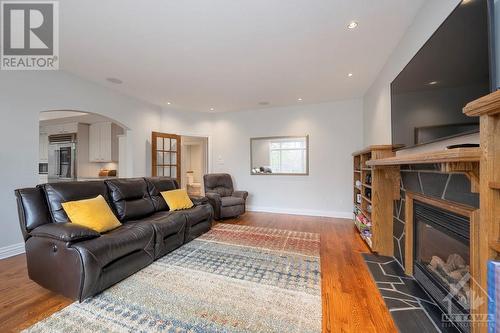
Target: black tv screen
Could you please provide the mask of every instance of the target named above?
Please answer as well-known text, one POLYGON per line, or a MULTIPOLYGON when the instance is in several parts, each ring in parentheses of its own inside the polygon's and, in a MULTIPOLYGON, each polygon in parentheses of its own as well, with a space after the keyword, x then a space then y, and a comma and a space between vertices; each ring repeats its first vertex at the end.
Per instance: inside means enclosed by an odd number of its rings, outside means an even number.
POLYGON ((491 92, 493 76, 490 63, 490 28, 492 19, 489 0, 470 0, 461 2, 391 84, 392 144, 402 144, 408 147, 468 133, 477 132, 479 128, 478 118, 471 118, 464 115, 461 110, 467 103, 491 92))

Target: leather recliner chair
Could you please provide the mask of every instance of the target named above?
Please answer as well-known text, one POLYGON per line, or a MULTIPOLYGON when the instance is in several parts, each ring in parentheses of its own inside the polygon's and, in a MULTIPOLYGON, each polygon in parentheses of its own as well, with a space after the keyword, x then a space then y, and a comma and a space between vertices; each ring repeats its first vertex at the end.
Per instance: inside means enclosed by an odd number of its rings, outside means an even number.
POLYGON ((205 195, 212 206, 214 211, 214 219, 219 220, 225 218, 237 217, 245 212, 246 208, 246 199, 248 196, 248 191, 236 191, 235 192, 230 174, 220 173, 215 174, 210 174, 204 175, 204 181, 205 195))
POLYGON ((159 192, 180 188, 175 180, 165 177, 151 178, 117 179, 102 181, 74 182, 64 182, 40 185, 34 188, 19 189, 15 191, 17 199, 20 224, 25 242, 28 272, 30 278, 44 287, 73 299, 83 300, 100 292, 145 267, 154 261, 189 241, 210 230, 213 218, 213 209, 206 198, 192 198, 195 207, 179 211, 171 211, 159 192), (122 225, 114 230, 101 234, 91 229, 71 223, 63 209, 61 203, 69 201, 93 198, 101 194, 110 206, 122 225))

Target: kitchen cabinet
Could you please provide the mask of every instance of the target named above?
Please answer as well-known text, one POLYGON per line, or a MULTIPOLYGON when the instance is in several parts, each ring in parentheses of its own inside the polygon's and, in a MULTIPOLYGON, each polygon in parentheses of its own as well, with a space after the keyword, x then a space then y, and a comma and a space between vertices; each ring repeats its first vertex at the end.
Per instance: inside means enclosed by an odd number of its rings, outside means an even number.
POLYGON ((73 133, 77 133, 78 129, 78 124, 76 123, 66 123, 68 124, 64 124, 48 125, 43 127, 45 131, 46 131, 48 135, 65 134, 73 133))
POLYGON ((100 123, 95 123, 90 125, 89 130, 89 162, 118 162, 118 135, 122 133, 121 128, 118 126, 110 122, 104 122, 100 123))

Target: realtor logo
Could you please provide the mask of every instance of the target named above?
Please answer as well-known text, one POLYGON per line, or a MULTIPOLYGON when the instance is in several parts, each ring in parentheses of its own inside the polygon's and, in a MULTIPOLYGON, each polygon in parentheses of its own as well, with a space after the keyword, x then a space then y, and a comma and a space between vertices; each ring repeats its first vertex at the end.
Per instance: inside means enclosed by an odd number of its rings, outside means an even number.
POLYGON ((54 1, 39 1, 35 2, 17 1, 0 1, 1 9, 1 38, 0 69, 5 70, 57 70, 59 67, 59 58, 58 53, 59 49, 58 18, 58 2, 54 1))

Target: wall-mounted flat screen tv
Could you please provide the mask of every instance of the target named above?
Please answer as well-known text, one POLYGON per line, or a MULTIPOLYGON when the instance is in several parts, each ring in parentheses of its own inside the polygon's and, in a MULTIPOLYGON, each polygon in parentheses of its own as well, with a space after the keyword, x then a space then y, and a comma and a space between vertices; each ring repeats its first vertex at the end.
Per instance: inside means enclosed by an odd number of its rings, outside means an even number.
POLYGON ((468 133, 478 132, 479 128, 478 119, 465 116, 461 109, 469 102, 487 94, 496 88, 494 65, 494 19, 493 0, 469 0, 462 1, 418 52, 391 84, 392 143, 410 147, 468 133))

